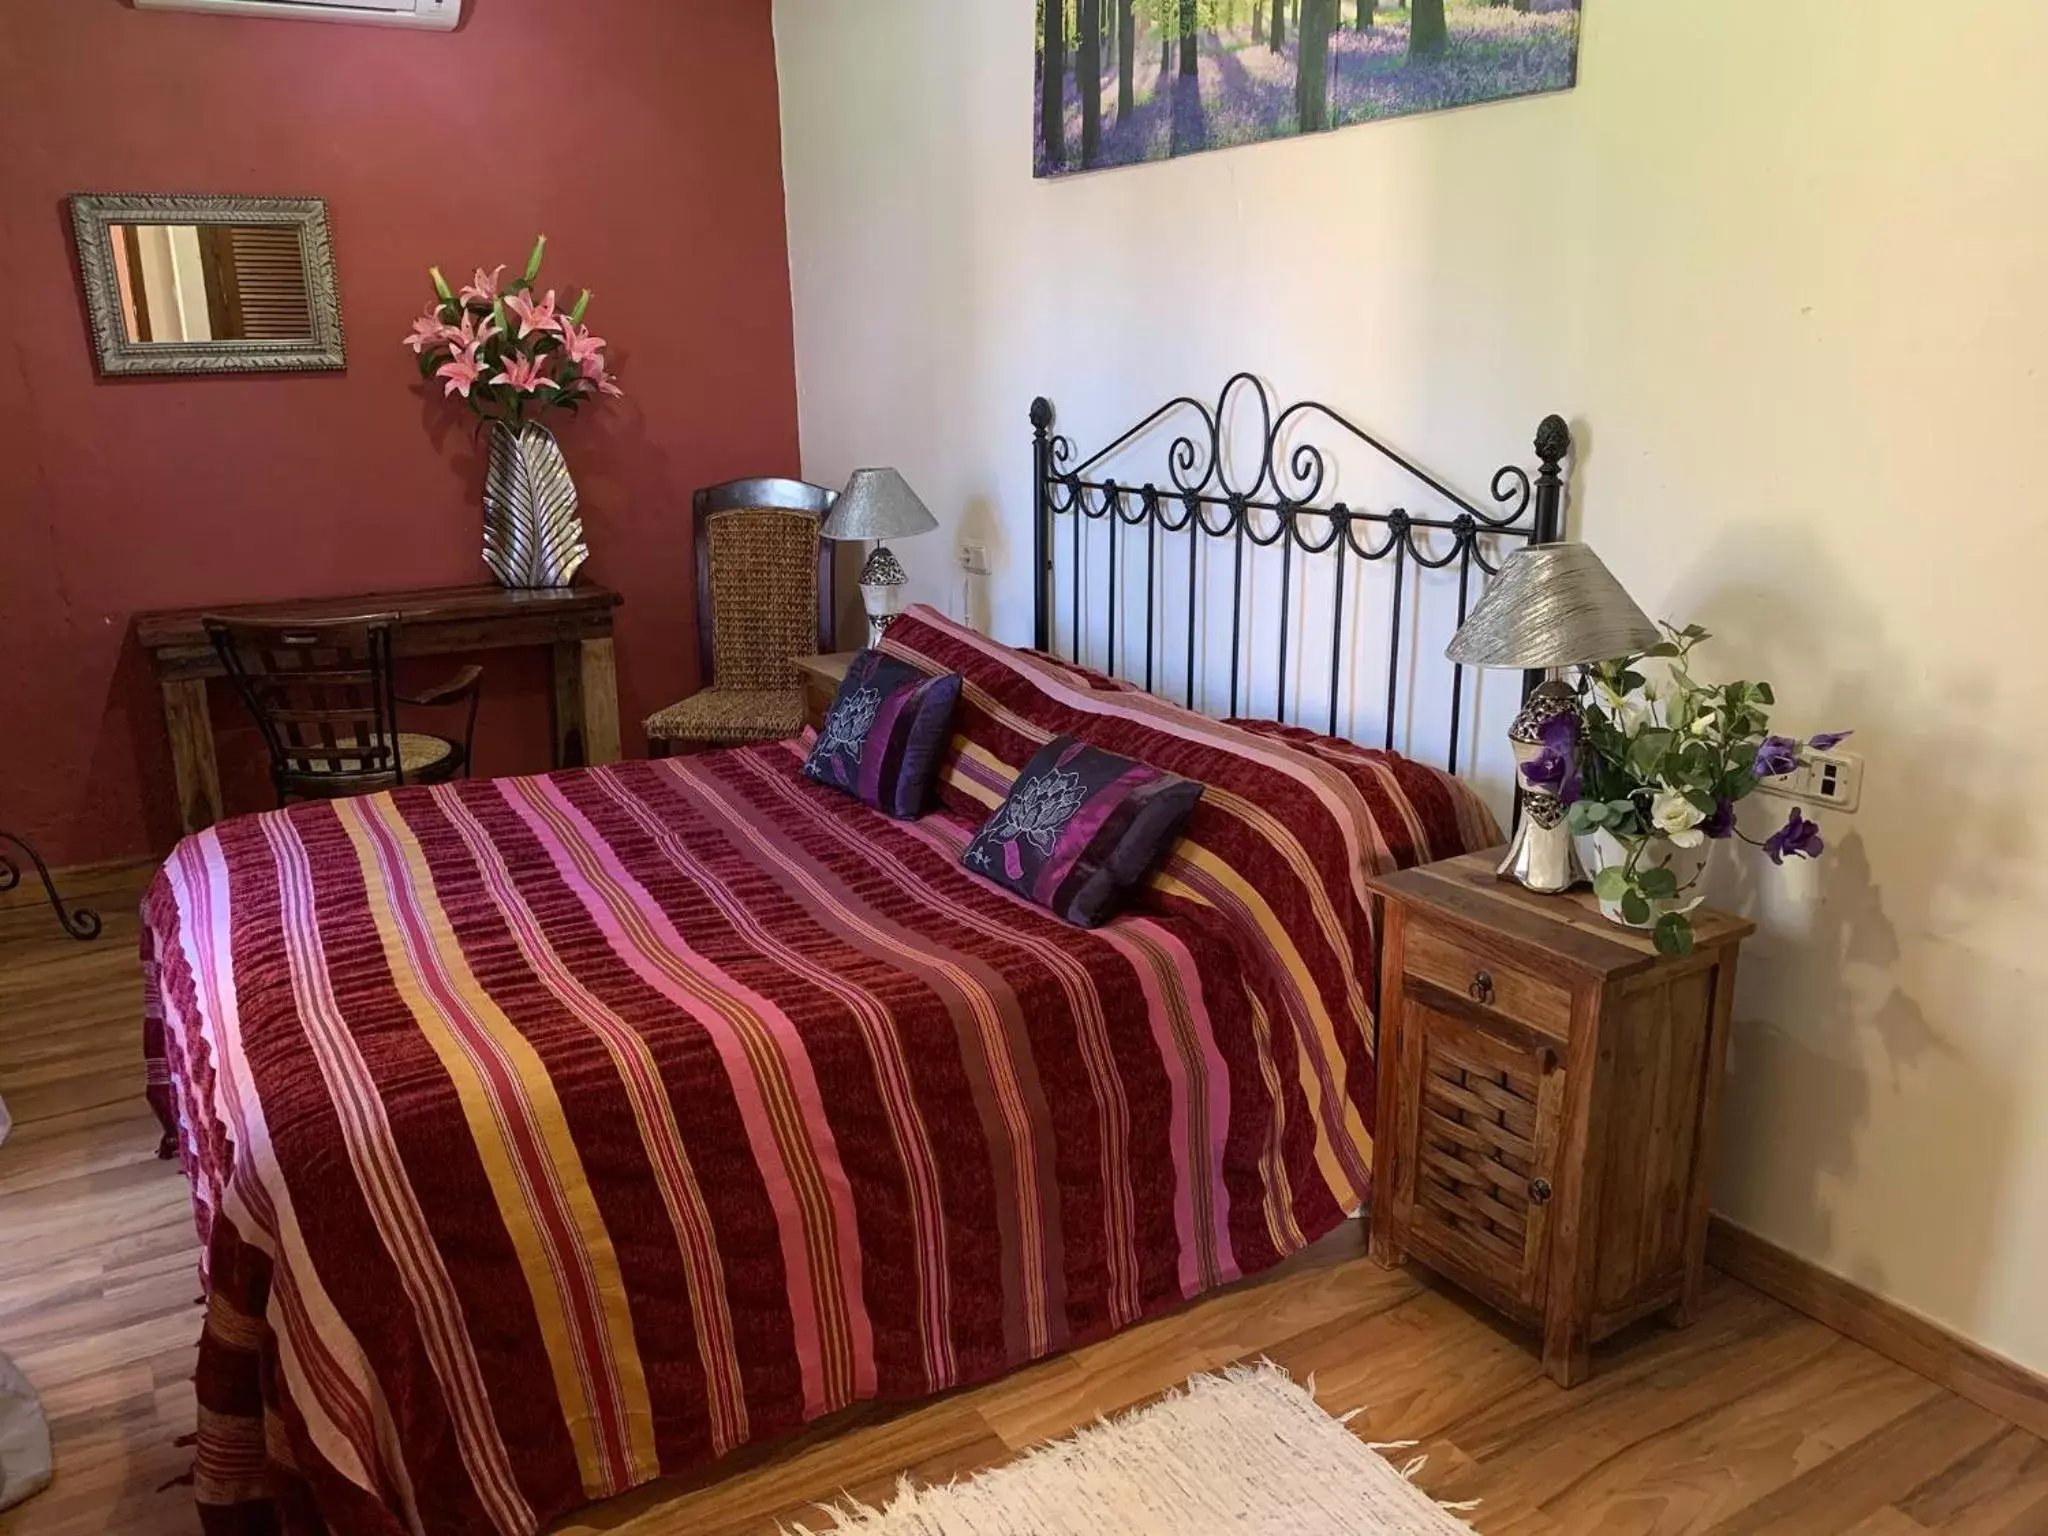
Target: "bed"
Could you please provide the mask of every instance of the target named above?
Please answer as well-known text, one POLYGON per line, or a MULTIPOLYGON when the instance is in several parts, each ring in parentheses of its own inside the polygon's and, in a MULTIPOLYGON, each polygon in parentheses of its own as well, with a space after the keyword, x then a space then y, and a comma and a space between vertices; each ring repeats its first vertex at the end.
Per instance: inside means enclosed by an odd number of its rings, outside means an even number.
POLYGON ((523 778, 418 788, 230 820, 182 842, 145 898, 143 935, 151 1096, 194 1191, 207 1299, 198 1370, 197 1498, 208 1530, 327 1530, 342 1536, 534 1532, 571 1509, 773 1438, 863 1399, 917 1399, 1086 1342, 1273 1264, 1331 1230, 1368 1197, 1371 1161, 1373 922, 1365 875, 1489 845, 1498 829, 1479 797, 1444 771, 1279 722, 1218 722, 1068 659, 1006 648, 920 608, 890 627, 888 651, 966 680, 929 816, 897 822, 801 775, 802 741, 523 778), (1067 734, 1201 781, 1206 790, 1174 851, 1124 916, 1080 930, 959 867, 962 848, 1039 745, 1067 734))

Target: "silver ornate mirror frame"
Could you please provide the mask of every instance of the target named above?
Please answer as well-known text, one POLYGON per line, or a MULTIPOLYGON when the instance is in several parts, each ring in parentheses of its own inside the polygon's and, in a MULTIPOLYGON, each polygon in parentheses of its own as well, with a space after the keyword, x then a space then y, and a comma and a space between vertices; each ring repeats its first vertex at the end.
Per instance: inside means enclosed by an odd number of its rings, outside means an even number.
POLYGON ((103 375, 194 374, 343 369, 346 363, 334 259, 326 206, 322 199, 146 194, 80 194, 71 198, 74 229, 100 371, 103 375), (111 226, 136 224, 289 225, 297 227, 313 334, 305 339, 146 343, 129 340, 114 263, 111 226))

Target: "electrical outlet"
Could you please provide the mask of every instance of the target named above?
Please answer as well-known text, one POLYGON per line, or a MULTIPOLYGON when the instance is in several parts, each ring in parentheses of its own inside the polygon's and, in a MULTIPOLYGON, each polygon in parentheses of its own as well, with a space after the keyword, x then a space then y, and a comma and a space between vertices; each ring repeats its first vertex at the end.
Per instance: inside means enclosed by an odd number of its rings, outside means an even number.
POLYGON ((962 569, 972 574, 985 575, 990 572, 987 545, 977 542, 963 542, 959 548, 959 563, 962 569))
POLYGON ((1805 754, 1806 760, 1795 773, 1761 781, 1759 787, 1762 792, 1826 807, 1844 814, 1854 813, 1859 807, 1864 765, 1862 755, 1841 751, 1822 752, 1808 749, 1805 754))

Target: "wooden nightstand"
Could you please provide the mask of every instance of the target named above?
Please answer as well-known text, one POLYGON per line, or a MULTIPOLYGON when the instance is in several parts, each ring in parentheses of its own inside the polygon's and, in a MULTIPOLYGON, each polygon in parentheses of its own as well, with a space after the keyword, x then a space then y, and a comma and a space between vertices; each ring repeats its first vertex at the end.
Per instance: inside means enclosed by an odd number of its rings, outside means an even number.
POLYGON ((794 662, 802 678, 805 697, 805 723, 814 729, 821 729, 851 662, 859 653, 855 651, 797 657, 794 662))
POLYGON ((1590 893, 1546 897, 1497 879, 1498 850, 1422 867, 1371 882, 1387 901, 1382 970, 1372 1254, 1390 1268, 1411 1255, 1543 1336, 1544 1369, 1565 1387, 1587 1376, 1591 1344, 1657 1311, 1681 1327, 1692 1319, 1704 1269, 1708 1163, 1740 943, 1754 925, 1704 907, 1693 914, 1697 950, 1684 960, 1659 956, 1649 938, 1607 923, 1590 893))

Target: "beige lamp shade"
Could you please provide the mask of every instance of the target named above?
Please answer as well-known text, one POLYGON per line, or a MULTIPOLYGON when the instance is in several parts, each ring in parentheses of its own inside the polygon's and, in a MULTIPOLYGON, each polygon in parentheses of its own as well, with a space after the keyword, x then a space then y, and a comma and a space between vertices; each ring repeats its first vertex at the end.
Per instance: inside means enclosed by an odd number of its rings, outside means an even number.
POLYGON ((898 471, 892 468, 868 468, 855 471, 820 530, 822 538, 835 541, 867 541, 905 537, 930 531, 938 527, 937 520, 898 471))
POLYGON ((1532 545, 1510 555, 1448 647, 1446 655, 1454 663, 1489 668, 1547 669, 1604 661, 1643 652, 1664 637, 1587 544, 1579 543, 1532 545))

